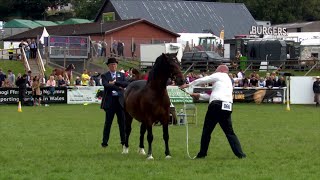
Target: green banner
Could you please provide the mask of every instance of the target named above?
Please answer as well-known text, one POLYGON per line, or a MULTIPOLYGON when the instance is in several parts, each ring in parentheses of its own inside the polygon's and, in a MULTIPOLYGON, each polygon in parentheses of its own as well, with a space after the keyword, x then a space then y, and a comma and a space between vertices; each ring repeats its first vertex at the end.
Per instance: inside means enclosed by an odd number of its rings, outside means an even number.
POLYGON ((181 90, 176 86, 167 86, 167 90, 170 100, 171 103, 193 103, 193 101, 192 97, 185 92, 181 90))

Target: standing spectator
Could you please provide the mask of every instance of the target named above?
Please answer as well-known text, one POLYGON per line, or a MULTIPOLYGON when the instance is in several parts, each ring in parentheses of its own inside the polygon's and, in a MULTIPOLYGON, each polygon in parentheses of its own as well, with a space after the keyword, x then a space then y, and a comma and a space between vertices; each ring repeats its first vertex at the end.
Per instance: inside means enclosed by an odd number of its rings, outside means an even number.
POLYGON ((115 39, 114 42, 112 44, 112 52, 113 56, 112 54, 113 57, 116 56, 117 52, 116 51, 118 47, 118 44, 115 39))
POLYGON ((33 103, 35 107, 38 102, 38 106, 42 105, 41 104, 41 98, 40 85, 40 81, 38 76, 36 76, 33 78, 32 89, 32 93, 34 101, 33 103))
POLYGON ((82 86, 88 86, 88 85, 90 78, 89 74, 88 73, 87 69, 85 69, 84 68, 83 73, 81 76, 81 80, 82 86))
POLYGON ((7 77, 3 72, 1 68, 0 71, 0 88, 1 88, 4 81, 7 77))
POLYGON ((35 39, 32 39, 31 43, 30 44, 30 50, 31 56, 29 56, 33 59, 37 58, 36 57, 37 47, 37 42, 36 44, 35 39))
POLYGON ((24 102, 27 86, 27 74, 25 74, 21 77, 22 76, 18 76, 16 83, 16 86, 20 87, 19 88, 19 100, 21 103, 22 104, 26 103, 24 102))
MULTIPOLYGON (((124 100, 124 89, 128 84, 123 73, 117 71, 117 67, 118 61, 114 58, 109 58, 107 62, 108 67, 109 71, 101 75, 102 81, 104 88, 104 94, 101 105, 101 108, 105 110, 106 114, 105 119, 105 123, 103 133, 103 137, 101 146, 105 148, 108 144, 111 127, 115 113, 117 117, 119 127, 121 143, 124 149, 125 137, 125 123, 124 100)), ((125 153, 127 152, 122 152, 125 153)))
MULTIPOLYGON (((21 42, 20 42, 18 47, 20 48, 20 56, 22 56, 22 51, 23 53, 22 49, 25 50, 24 47, 25 49, 25 43, 22 39, 21 42)), ((22 57, 21 58, 22 60, 22 57)), ((19 57, 19 59, 20 59, 20 58, 19 57)))
POLYGON ((318 76, 317 75, 316 80, 313 84, 314 100, 315 103, 316 101, 316 106, 319 106, 320 100, 320 76, 318 76))
POLYGON ((26 58, 29 59, 30 59, 30 41, 29 38, 26 43, 25 41, 24 51, 25 49, 26 58))
POLYGON ((7 77, 9 81, 9 83, 10 83, 12 87, 14 87, 15 81, 15 76, 12 71, 13 70, 8 70, 8 77, 7 77))
POLYGON ((123 56, 124 45, 119 39, 117 46, 118 56, 123 56))
POLYGON ((39 49, 40 55, 43 59, 44 55, 44 45, 42 41, 40 40, 39 41, 38 47, 39 49))
POLYGON ((9 60, 12 60, 13 59, 14 47, 13 42, 11 42, 9 46, 8 52, 9 54, 9 60))
POLYGON ((30 69, 27 73, 27 83, 28 87, 31 87, 32 83, 32 72, 30 69))
POLYGON ((107 44, 104 39, 101 44, 102 48, 101 46, 101 56, 107 57, 106 56, 107 44))
POLYGON ((193 93, 192 95, 195 99, 199 99, 200 97, 204 99, 210 99, 210 103, 206 114, 202 132, 201 143, 200 151, 196 157, 197 158, 204 158, 206 157, 212 133, 217 123, 219 123, 227 138, 234 154, 239 158, 245 158, 246 156, 243 152, 239 141, 236 135, 233 130, 231 118, 232 110, 232 105, 233 99, 232 94, 233 88, 230 79, 228 75, 229 70, 226 65, 219 65, 214 74, 198 79, 188 84, 183 85, 179 88, 185 88, 191 86, 195 86, 201 84, 212 83, 212 92, 210 96, 206 94, 193 93))
POLYGON ((136 45, 134 42, 131 44, 131 55, 133 59, 135 57, 136 45))

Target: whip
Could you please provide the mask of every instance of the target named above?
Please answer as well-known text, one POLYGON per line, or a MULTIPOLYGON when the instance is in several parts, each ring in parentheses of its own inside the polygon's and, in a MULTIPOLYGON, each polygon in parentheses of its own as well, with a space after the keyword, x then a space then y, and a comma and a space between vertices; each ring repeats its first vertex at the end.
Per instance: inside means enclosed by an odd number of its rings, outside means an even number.
MULTIPOLYGON (((185 119, 186 133, 186 142, 187 154, 190 159, 195 159, 196 155, 195 157, 191 157, 189 151, 189 139, 188 126, 188 122, 186 112, 186 103, 184 99, 183 103, 184 113, 185 113, 184 115, 185 119)), ((191 93, 187 92, 185 89, 181 89, 179 88, 180 90, 186 93, 191 96, 191 93)))

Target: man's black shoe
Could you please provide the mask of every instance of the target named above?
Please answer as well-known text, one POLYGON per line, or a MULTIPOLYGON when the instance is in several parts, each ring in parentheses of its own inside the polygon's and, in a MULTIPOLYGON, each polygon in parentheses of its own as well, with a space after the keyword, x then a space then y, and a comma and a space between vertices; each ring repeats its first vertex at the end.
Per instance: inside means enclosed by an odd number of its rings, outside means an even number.
POLYGON ((101 143, 101 147, 104 148, 106 148, 108 145, 109 144, 101 143))
POLYGON ((194 159, 204 159, 205 157, 205 155, 197 154, 198 155, 193 158, 194 159))

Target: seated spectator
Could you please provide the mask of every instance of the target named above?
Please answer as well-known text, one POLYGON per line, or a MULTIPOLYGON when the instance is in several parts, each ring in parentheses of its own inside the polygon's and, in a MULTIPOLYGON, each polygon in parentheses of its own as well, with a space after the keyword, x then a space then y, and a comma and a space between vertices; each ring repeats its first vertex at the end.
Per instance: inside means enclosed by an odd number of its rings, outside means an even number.
POLYGON ((281 88, 282 87, 286 87, 286 82, 284 77, 282 75, 278 80, 276 84, 277 86, 277 87, 281 88))
POLYGON ((243 86, 241 86, 245 88, 249 87, 250 83, 250 80, 246 77, 241 81, 243 82, 243 86))
POLYGON ((264 78, 262 77, 261 77, 258 82, 258 87, 266 87, 266 83, 264 78))
POLYGON ((269 76, 266 81, 266 87, 270 89, 274 87, 274 82, 271 76, 269 76))
POLYGON ((92 77, 91 77, 88 84, 90 86, 96 86, 96 83, 92 77))
POLYGON ((2 86, 0 87, 5 88, 12 88, 13 86, 10 82, 8 78, 7 78, 2 82, 2 86))
POLYGON ((100 84, 101 78, 100 76, 101 74, 97 72, 96 71, 92 77, 95 82, 95 86, 101 86, 101 82, 100 84))
POLYGON ((47 81, 46 86, 49 87, 50 94, 52 94, 53 95, 55 90, 56 82, 54 78, 54 76, 50 76, 49 80, 47 81))
POLYGON ((63 75, 59 75, 58 78, 58 87, 63 87, 67 86, 67 84, 63 77, 61 76, 63 75))
POLYGON ((45 87, 46 85, 46 80, 44 76, 43 75, 39 75, 39 79, 40 87, 45 87))
POLYGON ((76 86, 81 86, 81 80, 79 76, 77 76, 75 81, 74 84, 76 86))
POLYGON ((84 69, 82 74, 81 77, 81 82, 82 86, 88 86, 88 85, 90 78, 90 77, 87 70, 85 69, 84 69))
POLYGON ((258 87, 258 79, 257 81, 256 76, 252 76, 250 80, 250 87, 258 87))
POLYGON ((0 69, 0 88, 2 86, 3 82, 7 77, 3 72, 1 68, 0 69))

